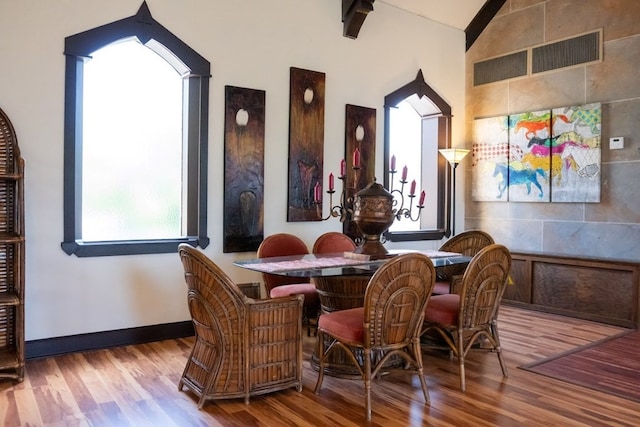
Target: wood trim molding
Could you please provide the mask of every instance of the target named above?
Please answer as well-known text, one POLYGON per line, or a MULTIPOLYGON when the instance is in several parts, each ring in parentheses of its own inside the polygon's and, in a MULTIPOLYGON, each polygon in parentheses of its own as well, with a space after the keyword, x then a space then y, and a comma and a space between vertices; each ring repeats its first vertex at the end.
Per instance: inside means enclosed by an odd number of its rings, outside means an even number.
POLYGON ((25 356, 26 360, 72 353, 89 351, 112 347, 140 344, 150 342, 194 336, 192 321, 185 321, 173 323, 156 325, 125 329, 67 336, 27 341, 25 345, 25 356))

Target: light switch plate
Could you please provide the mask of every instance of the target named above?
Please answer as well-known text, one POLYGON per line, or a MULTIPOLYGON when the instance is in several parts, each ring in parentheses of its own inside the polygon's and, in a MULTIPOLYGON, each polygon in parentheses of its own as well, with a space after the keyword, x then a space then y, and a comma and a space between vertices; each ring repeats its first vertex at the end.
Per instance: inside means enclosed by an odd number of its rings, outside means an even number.
POLYGON ((613 150, 614 149, 623 149, 624 147, 624 137, 611 137, 609 141, 609 149, 613 150))

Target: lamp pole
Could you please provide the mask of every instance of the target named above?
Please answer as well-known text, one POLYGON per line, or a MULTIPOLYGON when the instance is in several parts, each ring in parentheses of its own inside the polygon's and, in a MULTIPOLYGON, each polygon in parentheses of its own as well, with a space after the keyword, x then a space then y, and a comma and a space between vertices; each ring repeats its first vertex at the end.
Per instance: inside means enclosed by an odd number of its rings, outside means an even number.
POLYGON ((452 169, 452 237, 455 236, 455 229, 456 217, 455 213, 456 197, 456 169, 458 164, 457 162, 453 162, 451 163, 452 169))
POLYGON ((452 194, 451 198, 452 214, 451 226, 452 230, 452 236, 455 236, 455 224, 456 220, 455 211, 456 187, 456 170, 457 166, 462 160, 471 150, 465 149, 460 149, 450 148, 448 149, 440 149, 439 151, 445 158, 449 163, 452 168, 452 194))

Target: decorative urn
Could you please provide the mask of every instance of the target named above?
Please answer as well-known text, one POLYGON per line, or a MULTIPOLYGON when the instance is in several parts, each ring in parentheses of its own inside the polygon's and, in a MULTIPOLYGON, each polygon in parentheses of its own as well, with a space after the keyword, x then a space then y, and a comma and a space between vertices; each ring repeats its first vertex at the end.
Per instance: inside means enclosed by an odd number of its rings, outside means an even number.
POLYGON ((371 259, 384 258, 388 256, 388 252, 381 242, 381 235, 393 224, 395 217, 393 210, 393 195, 386 190, 383 186, 374 181, 368 185, 357 193, 354 201, 353 210, 353 221, 363 235, 363 244, 353 252, 369 255, 371 259))

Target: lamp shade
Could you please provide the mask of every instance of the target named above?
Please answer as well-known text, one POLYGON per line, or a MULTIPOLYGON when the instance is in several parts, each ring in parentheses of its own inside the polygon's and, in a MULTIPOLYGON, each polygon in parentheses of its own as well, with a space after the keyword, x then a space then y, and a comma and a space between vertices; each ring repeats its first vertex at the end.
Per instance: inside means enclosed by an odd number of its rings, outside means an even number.
POLYGON ((471 151, 467 149, 451 148, 448 149, 440 149, 439 151, 451 165, 454 166, 461 162, 464 157, 471 151))

